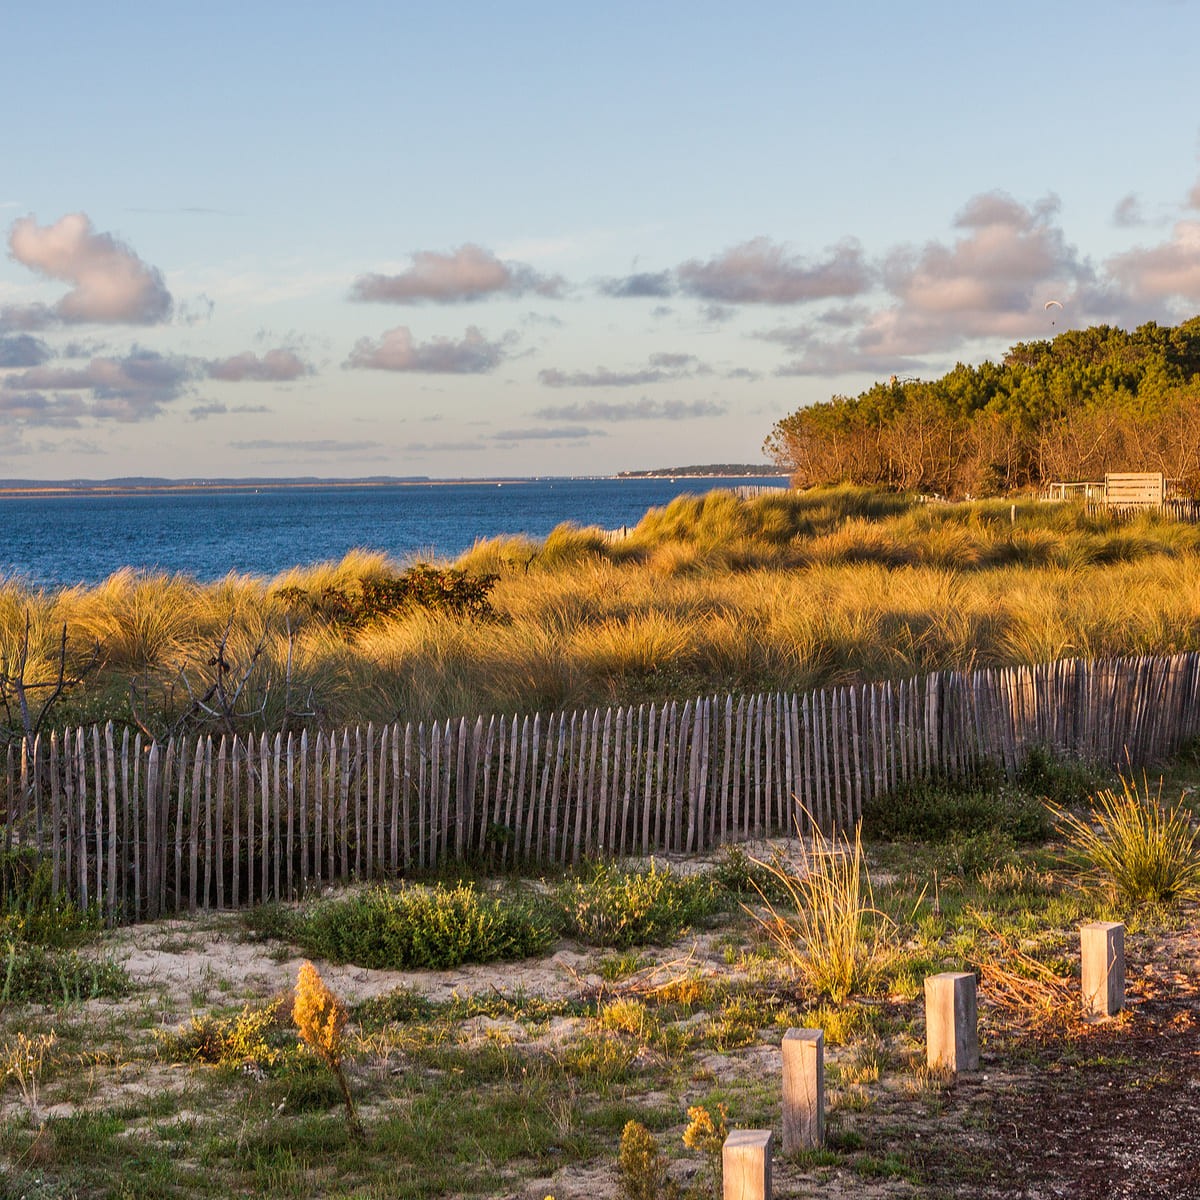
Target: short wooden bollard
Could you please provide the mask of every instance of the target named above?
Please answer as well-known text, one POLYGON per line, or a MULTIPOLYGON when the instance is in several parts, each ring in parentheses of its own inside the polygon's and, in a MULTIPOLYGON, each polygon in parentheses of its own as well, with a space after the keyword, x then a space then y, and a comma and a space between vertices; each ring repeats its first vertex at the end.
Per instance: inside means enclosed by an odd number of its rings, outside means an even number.
POLYGON ((1113 1016, 1123 1008, 1125 985, 1124 940, 1124 924, 1115 922, 1094 922, 1081 926, 1081 973, 1084 1010, 1092 1016, 1113 1016))
POLYGON ((788 1156, 800 1150, 821 1148, 824 1138, 824 1037, 822 1029, 792 1029, 785 1033, 782 1044, 783 1056, 783 1153, 788 1156))
POLYGON ((723 1200, 771 1200, 772 1192, 771 1158, 773 1145, 773 1133, 768 1130, 734 1130, 729 1133, 723 1145, 722 1156, 722 1168, 723 1200))
POLYGON ((947 972, 925 978, 927 1061, 930 1068, 947 1069, 955 1073, 979 1070, 979 1060, 976 979, 973 973, 947 972))

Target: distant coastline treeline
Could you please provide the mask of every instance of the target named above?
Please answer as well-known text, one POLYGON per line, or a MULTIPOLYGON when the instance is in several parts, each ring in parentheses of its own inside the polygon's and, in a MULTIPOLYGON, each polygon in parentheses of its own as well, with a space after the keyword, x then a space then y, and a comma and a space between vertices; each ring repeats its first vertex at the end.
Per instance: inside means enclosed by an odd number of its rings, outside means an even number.
POLYGON ((960 364, 938 380, 890 378, 853 397, 842 396, 798 410, 776 424, 763 449, 802 486, 847 483, 957 496, 1003 494, 1055 481, 1098 480, 1111 471, 1161 471, 1193 495, 1200 495, 1200 316, 1173 327, 1148 323, 1131 332, 1105 325, 1065 332, 1050 340, 1015 344, 1000 363, 960 364))
POLYGON ((767 477, 778 478, 788 473, 777 464, 737 464, 724 463, 618 472, 618 478, 662 478, 693 477, 708 478, 767 477))

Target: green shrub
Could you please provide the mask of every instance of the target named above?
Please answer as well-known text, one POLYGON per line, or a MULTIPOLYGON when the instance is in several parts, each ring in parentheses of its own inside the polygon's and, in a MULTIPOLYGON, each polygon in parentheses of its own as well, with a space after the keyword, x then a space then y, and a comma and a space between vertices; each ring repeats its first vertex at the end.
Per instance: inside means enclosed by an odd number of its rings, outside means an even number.
POLYGON ((426 563, 417 563, 398 575, 360 576, 357 589, 328 586, 314 593, 294 584, 278 589, 274 595, 293 613, 317 617, 335 627, 352 630, 401 615, 413 609, 422 609, 461 619, 485 620, 497 617, 489 597, 499 577, 495 574, 472 575, 461 569, 436 567, 426 563))
POLYGON ((944 846, 940 857, 940 865, 949 873, 968 879, 977 879, 984 873, 1014 864, 1016 847, 1011 835, 999 829, 990 828, 967 834, 953 833, 944 846))
POLYGON ((1072 758, 1056 758, 1046 747, 1034 747, 1026 756, 1016 777, 1017 786, 1033 797, 1061 808, 1083 805, 1111 776, 1096 765, 1072 758))
POLYGON ((631 869, 600 863, 587 871, 564 880, 554 896, 565 932, 591 945, 622 949, 637 945, 670 943, 682 935, 692 924, 715 911, 720 906, 720 889, 713 879, 700 875, 680 876, 652 861, 647 868, 631 869))
POLYGON ((786 901, 789 897, 787 889, 781 884, 778 872, 769 864, 753 859, 742 847, 734 845, 724 849, 713 873, 713 878, 728 895, 738 901, 747 896, 761 896, 773 903, 786 901))
POLYGON ((30 850, 15 849, 0 852, 0 941, 9 940, 45 946, 63 947, 102 927, 102 920, 96 905, 81 909, 64 893, 53 895, 50 860, 30 850))
POLYGON ((0 943, 0 1007, 8 1003, 31 1003, 49 1005, 72 1003, 98 998, 120 998, 130 993, 131 984, 127 973, 113 962, 82 959, 76 952, 50 949, 9 939, 0 943))
POLYGON ((384 995, 369 998, 354 1008, 354 1016, 361 1026, 371 1028, 394 1023, 407 1023, 426 1020, 432 1017, 436 1010, 434 1003, 413 988, 399 987, 384 995))
POLYGON ((1133 906, 1143 903, 1169 905, 1183 899, 1200 897, 1200 832, 1194 827, 1182 800, 1169 810, 1161 804, 1161 783, 1158 793, 1152 794, 1145 779, 1140 789, 1136 782, 1122 778, 1120 792, 1108 788, 1096 795, 1093 822, 1063 811, 1059 816, 1067 836, 1068 855, 1121 904, 1133 906))
POLYGON ((963 837, 994 830, 1003 830, 1017 843, 1044 841, 1051 831, 1051 820, 1042 801, 1025 790, 1006 781, 993 769, 987 769, 981 779, 968 783, 940 777, 910 782, 864 806, 863 826, 866 837, 884 840, 911 840, 945 842, 956 836, 963 837))
POLYGON ((682 1200, 683 1192, 679 1184, 668 1175, 669 1160, 663 1153, 653 1135, 643 1124, 630 1119, 624 1127, 621 1138, 618 1162, 618 1193, 622 1200, 682 1200))
POLYGON ((468 962, 479 963, 523 958, 543 952, 553 942, 553 925, 539 906, 528 901, 483 896, 469 883, 448 887, 440 883, 430 888, 407 886, 392 890, 376 886, 351 897, 321 903, 294 923, 294 936, 307 955, 376 969, 449 968, 468 962))

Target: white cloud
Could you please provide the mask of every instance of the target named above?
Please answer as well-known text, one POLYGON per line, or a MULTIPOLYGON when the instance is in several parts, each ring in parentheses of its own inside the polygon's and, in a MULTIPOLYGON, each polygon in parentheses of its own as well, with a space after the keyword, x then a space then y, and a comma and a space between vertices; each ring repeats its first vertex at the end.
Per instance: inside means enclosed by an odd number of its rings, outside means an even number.
POLYGON ((530 292, 551 298, 560 295, 565 285, 560 277, 543 276, 525 264, 501 261, 494 254, 480 246, 468 243, 449 253, 426 251, 414 252, 410 269, 394 275, 371 273, 359 276, 351 287, 351 299, 359 301, 401 303, 433 302, 452 303, 475 300, 492 295, 520 296, 530 292))
POLYGON ((1134 300, 1151 302, 1160 301, 1182 301, 1193 304, 1200 301, 1200 220, 1185 220, 1176 223, 1169 239, 1155 246, 1136 248, 1110 258, 1106 263, 1108 273, 1125 289, 1134 300))
POLYGON ((460 341, 439 336, 424 344, 416 344, 408 327, 400 326, 385 332, 377 342, 364 337, 358 341, 344 365, 351 368, 427 373, 470 374, 486 373, 494 369, 507 357, 507 348, 516 338, 511 334, 498 341, 489 341, 477 327, 470 325, 460 341))
POLYGON ((0 328, 36 329, 61 324, 92 323, 150 325, 169 319, 173 301, 159 271, 143 262, 133 250, 108 233, 97 233, 85 213, 73 213, 48 226, 39 226, 33 216, 14 221, 8 238, 12 259, 45 277, 74 285, 52 306, 38 304, 0 308, 0 328))
POLYGON ((210 361, 207 365, 208 378, 231 382, 246 381, 279 382, 292 381, 312 373, 312 367, 306 363, 293 351, 286 349, 270 349, 260 357, 250 350, 225 359, 210 361))
POLYGON ((859 295, 871 288, 871 274, 858 241, 848 239, 829 249, 823 259, 813 262, 792 253, 785 247, 765 237, 758 237, 737 246, 706 262, 694 260, 682 264, 676 272, 681 290, 689 295, 722 304, 762 303, 783 305, 801 303, 830 297, 859 295))

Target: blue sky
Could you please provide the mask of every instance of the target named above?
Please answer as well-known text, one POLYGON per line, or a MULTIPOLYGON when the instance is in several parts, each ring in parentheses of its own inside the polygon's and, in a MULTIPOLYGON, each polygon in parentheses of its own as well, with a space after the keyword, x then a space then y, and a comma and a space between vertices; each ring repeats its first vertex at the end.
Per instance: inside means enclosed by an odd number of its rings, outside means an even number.
POLYGON ((558 4, 65 4, 7 12, 0 89, 0 234, 0 477, 590 474, 694 462, 755 461, 774 421, 800 405, 855 391, 891 374, 930 375, 1074 325, 1174 321, 1200 312, 1200 10, 1195 3, 712 4, 691 2, 588 7, 558 4))

